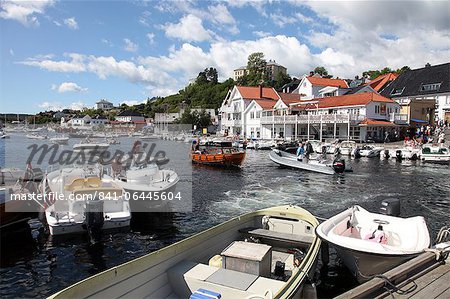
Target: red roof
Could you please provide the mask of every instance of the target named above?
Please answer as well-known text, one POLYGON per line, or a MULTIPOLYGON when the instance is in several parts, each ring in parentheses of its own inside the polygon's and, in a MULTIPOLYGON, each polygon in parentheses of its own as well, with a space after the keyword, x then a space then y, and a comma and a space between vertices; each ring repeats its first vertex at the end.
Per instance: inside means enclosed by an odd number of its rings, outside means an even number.
POLYGON ((280 92, 278 93, 281 98, 282 101, 288 106, 289 106, 289 104, 301 102, 301 94, 285 93, 280 92))
POLYGON ((374 90, 378 92, 379 91, 388 83, 395 80, 399 75, 395 73, 389 73, 387 74, 378 76, 378 77, 368 83, 374 90))
POLYGON ((273 88, 263 87, 261 87, 262 89, 262 97, 260 95, 260 87, 236 86, 242 97, 246 99, 263 99, 263 98, 277 100, 280 98, 277 93, 273 88))
POLYGON ((383 120, 378 120, 366 118, 361 122, 360 121, 359 125, 364 125, 362 126, 369 125, 386 126, 396 126, 396 124, 392 122, 383 120))
POLYGON ((344 88, 349 88, 349 87, 346 81, 342 79, 333 79, 317 77, 316 77, 311 76, 306 78, 314 85, 325 86, 330 86, 344 88))
POLYGON ((364 92, 364 93, 345 95, 332 97, 318 98, 313 99, 319 101, 319 108, 327 108, 345 106, 364 106, 371 102, 378 102, 395 103, 395 101, 372 92, 364 92))
POLYGON ((272 109, 275 105, 277 101, 268 99, 258 99, 254 101, 265 110, 272 109))

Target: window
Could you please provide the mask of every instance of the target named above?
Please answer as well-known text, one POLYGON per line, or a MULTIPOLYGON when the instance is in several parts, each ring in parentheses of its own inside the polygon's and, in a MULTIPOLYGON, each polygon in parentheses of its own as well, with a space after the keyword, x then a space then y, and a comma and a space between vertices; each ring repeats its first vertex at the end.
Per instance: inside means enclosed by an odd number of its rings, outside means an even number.
POLYGON ((391 93, 391 95, 401 95, 403 92, 405 88, 405 87, 401 88, 395 88, 391 93))
POLYGON ((256 117, 258 120, 261 116, 261 112, 260 111, 256 111, 256 117))
POLYGON ((433 83, 431 84, 422 84, 420 90, 421 91, 438 91, 440 89, 441 83, 433 83))
POLYGON ((255 113, 252 111, 250 114, 250 119, 254 119, 255 117, 255 113))
POLYGON ((380 106, 379 105, 375 105, 375 113, 378 114, 380 113, 380 106))

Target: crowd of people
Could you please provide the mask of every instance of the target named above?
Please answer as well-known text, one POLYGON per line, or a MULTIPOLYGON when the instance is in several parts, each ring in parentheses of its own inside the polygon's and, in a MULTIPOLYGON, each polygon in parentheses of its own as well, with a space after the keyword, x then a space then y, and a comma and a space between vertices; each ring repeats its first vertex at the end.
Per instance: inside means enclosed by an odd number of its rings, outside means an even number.
POLYGON ((427 125, 418 126, 415 128, 409 128, 406 133, 405 144, 410 145, 424 144, 428 143, 432 143, 445 144, 445 128, 449 125, 447 121, 439 121, 435 126, 427 125))

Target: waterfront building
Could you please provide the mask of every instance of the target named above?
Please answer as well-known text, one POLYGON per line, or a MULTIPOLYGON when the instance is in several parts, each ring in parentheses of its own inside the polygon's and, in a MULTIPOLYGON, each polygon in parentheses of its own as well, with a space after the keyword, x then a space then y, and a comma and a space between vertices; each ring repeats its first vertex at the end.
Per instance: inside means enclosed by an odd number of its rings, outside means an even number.
POLYGON ((429 65, 418 69, 405 71, 401 74, 389 85, 380 93, 384 96, 391 98, 401 105, 401 113, 408 115, 408 123, 412 125, 420 125, 428 123, 434 124, 435 120, 450 121, 450 63, 447 63, 433 66, 429 65))
POLYGON ((95 108, 101 110, 110 110, 114 108, 113 103, 110 102, 104 99, 101 100, 97 102, 96 103, 95 108))
POLYGON ((267 109, 261 112, 261 131, 262 138, 273 139, 279 138, 291 140, 296 139, 314 139, 323 140, 328 138, 346 140, 365 141, 369 139, 382 141, 386 133, 398 134, 401 126, 406 124, 406 115, 400 114, 400 106, 395 101, 372 92, 364 92, 339 96, 318 98, 306 100, 302 97, 300 101, 295 99, 285 103, 278 102, 272 109, 267 109))
POLYGON ((304 76, 301 80, 297 87, 291 93, 301 94, 303 99, 307 100, 310 99, 322 97, 337 96, 343 95, 349 91, 350 89, 347 82, 342 79, 336 79, 324 78, 317 76, 304 76))
MULTIPOLYGON (((244 112, 253 100, 262 100, 271 101, 274 105, 280 98, 279 94, 272 88, 258 86, 260 87, 234 86, 227 94, 219 110, 220 120, 220 132, 225 135, 241 135, 244 131, 244 112)), ((261 105, 265 106, 267 104, 260 101, 261 105)))
POLYGON ((145 121, 145 117, 140 113, 136 111, 130 110, 125 110, 123 111, 117 115, 115 120, 121 122, 140 122, 145 121))

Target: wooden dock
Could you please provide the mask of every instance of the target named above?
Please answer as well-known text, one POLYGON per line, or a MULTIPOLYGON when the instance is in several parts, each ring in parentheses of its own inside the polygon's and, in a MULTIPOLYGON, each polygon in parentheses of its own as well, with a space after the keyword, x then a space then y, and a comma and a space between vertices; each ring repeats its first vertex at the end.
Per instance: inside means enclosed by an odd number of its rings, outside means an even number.
POLYGON ((338 299, 357 298, 393 298, 432 299, 437 298, 442 299, 446 299, 450 298, 450 259, 437 261, 434 252, 427 252, 385 273, 380 277, 376 277, 365 283, 337 297, 338 299))

